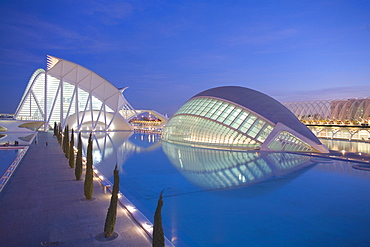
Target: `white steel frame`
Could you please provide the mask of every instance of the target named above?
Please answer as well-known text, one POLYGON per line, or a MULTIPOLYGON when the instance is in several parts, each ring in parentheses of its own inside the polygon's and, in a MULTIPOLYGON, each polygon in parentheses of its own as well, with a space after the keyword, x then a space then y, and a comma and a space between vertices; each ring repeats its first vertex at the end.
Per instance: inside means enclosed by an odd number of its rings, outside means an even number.
POLYGON ((130 130, 133 128, 128 124, 128 120, 138 115, 135 110, 127 101, 123 96, 123 92, 126 88, 120 90, 103 78, 95 73, 77 64, 58 58, 51 56, 47 56, 47 70, 39 69, 35 71, 30 80, 14 116, 16 119, 44 121, 44 128, 45 132, 55 122, 60 122, 64 128, 70 116, 75 116, 77 120, 75 126, 76 130, 80 130, 87 120, 92 131, 99 125, 100 129, 107 130, 112 129, 114 121, 122 126, 113 126, 116 128, 130 130))
POLYGON ((365 124, 370 124, 370 97, 365 98, 334 100, 321 100, 317 101, 295 102, 284 103, 283 105, 287 107, 299 120, 306 124, 350 124, 354 125, 365 124))

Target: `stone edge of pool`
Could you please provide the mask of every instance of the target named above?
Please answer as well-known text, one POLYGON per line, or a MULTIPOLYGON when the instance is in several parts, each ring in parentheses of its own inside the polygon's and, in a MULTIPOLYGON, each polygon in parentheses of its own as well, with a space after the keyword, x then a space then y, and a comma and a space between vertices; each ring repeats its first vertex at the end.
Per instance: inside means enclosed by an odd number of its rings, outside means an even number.
MULTIPOLYGON (((152 239, 153 237, 153 228, 154 224, 142 213, 137 208, 133 203, 125 197, 121 191, 120 190, 118 196, 120 205, 124 207, 127 211, 133 218, 152 239)), ((112 193, 113 184, 100 173, 98 169, 94 166, 93 169, 95 176, 99 179, 101 184, 106 187, 107 190, 111 193, 112 193), (108 184, 111 186, 106 186, 106 184, 108 184)), ((174 247, 174 245, 165 235, 165 246, 169 246, 174 247)))
POLYGON ((0 192, 1 192, 9 180, 19 164, 22 159, 29 148, 29 146, 20 146, 16 148, 3 148, 0 150, 18 149, 22 149, 22 150, 17 156, 15 159, 7 169, 0 179, 0 192))

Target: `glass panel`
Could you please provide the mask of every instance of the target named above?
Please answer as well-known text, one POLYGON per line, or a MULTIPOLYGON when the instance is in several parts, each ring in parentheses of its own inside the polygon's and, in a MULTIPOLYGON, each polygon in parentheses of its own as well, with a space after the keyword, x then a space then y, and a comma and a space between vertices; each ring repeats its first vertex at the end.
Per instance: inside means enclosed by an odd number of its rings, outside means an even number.
POLYGON ((245 122, 239 127, 239 130, 244 133, 248 132, 247 131, 257 118, 257 117, 253 115, 249 115, 245 122))
POLYGON ((265 123, 265 121, 261 119, 257 119, 259 120, 256 120, 252 127, 250 129, 247 134, 252 137, 255 138, 256 136, 263 127, 263 126, 265 123))
POLYGON ((231 112, 235 107, 231 105, 227 106, 225 110, 223 112, 217 119, 217 121, 222 122, 225 120, 225 119, 231 112))
POLYGON ((273 129, 273 126, 268 124, 266 124, 262 130, 261 130, 256 139, 261 142, 264 142, 269 135, 273 129))
POLYGON ((281 151, 297 151, 302 150, 301 147, 305 151, 313 151, 313 148, 308 144, 286 131, 283 131, 279 133, 279 134, 270 144, 268 147, 272 150, 281 151))
POLYGON ((212 119, 215 119, 215 116, 218 116, 220 113, 220 109, 219 111, 221 104, 222 106, 222 102, 221 101, 217 101, 210 111, 206 114, 206 117, 208 117, 212 119))
POLYGON ((227 148, 235 147, 239 147, 250 148, 259 147, 260 144, 254 142, 252 146, 249 143, 248 138, 244 136, 240 133, 226 126, 220 124, 216 122, 194 116, 184 115, 179 115, 174 117, 168 122, 163 134, 163 140, 176 141, 181 142, 185 144, 188 143, 192 145, 198 146, 212 146, 229 147, 227 148))
POLYGON ((234 121, 241 111, 241 109, 237 108, 236 108, 231 112, 230 113, 224 121, 224 124, 229 125, 234 121))

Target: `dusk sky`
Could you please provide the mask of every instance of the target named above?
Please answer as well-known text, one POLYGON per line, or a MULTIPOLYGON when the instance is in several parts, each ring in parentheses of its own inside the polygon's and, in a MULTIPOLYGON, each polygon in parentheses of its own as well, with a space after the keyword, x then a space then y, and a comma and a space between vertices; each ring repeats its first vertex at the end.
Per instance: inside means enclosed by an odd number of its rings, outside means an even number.
POLYGON ((148 0, 126 1, 74 0, 57 1, 1 0, 0 5, 0 88, 1 94, 0 113, 14 113, 32 73, 39 68, 46 69, 46 55, 52 55, 81 65, 100 75, 119 88, 129 86, 124 95, 135 109, 153 109, 170 116, 187 100, 201 91, 218 86, 232 85, 246 87, 265 93, 281 102, 370 97, 370 0, 287 1, 213 0, 182 1, 148 0))

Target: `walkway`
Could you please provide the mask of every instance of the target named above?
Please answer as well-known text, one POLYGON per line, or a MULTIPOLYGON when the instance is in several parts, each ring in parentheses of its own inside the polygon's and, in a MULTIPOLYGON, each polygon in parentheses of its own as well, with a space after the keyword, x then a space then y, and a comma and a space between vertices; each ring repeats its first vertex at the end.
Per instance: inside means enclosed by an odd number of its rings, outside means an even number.
POLYGON ((52 246, 151 246, 151 240, 146 234, 135 222, 124 209, 118 208, 115 231, 119 235, 117 239, 107 242, 99 242, 94 237, 103 232, 105 219, 110 200, 110 194, 104 194, 102 186, 94 180, 94 194, 95 200, 89 201, 83 199, 83 180, 77 182, 74 177, 74 169, 69 168, 68 163, 56 139, 52 137, 52 132, 46 133, 38 132, 38 144, 32 144, 8 183, 0 194, 0 218, 1 246, 41 246, 41 242, 46 243, 52 246))

